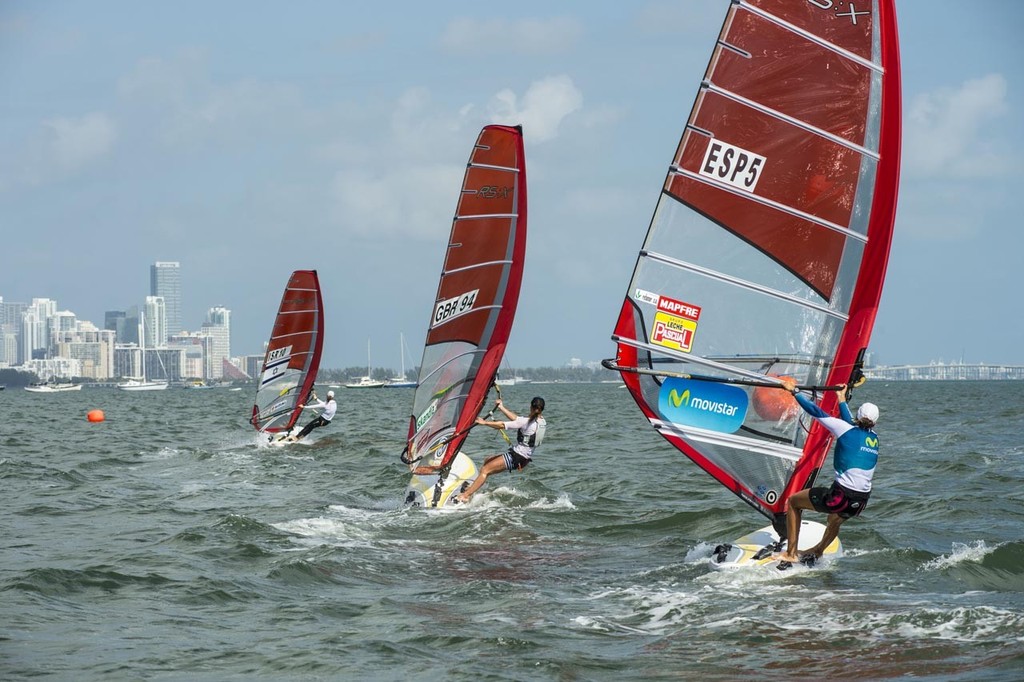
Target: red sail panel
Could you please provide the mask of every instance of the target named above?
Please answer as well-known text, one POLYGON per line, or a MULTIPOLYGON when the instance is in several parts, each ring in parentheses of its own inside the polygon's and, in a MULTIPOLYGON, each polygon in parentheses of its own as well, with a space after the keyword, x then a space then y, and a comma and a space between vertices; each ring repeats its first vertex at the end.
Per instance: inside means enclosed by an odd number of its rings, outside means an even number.
POLYGON ((526 243, 527 205, 526 178, 522 130, 518 127, 486 126, 481 132, 471 154, 456 211, 426 341, 408 437, 410 460, 428 453, 442 453, 441 466, 454 458, 480 410, 499 367, 512 326, 521 284, 526 243))
POLYGON ((892 9, 890 0, 865 0, 858 2, 846 0, 748 0, 748 4, 765 11, 836 46, 846 50, 862 58, 870 60, 872 55, 872 40, 875 29, 875 15, 883 16, 892 9))
POLYGON ((744 98, 858 144, 863 140, 867 118, 864 106, 871 83, 870 73, 862 63, 854 61, 762 17, 748 12, 738 12, 723 40, 726 44, 746 54, 719 47, 716 51, 709 76, 711 83, 744 98))
POLYGON ((323 301, 316 270, 300 270, 292 273, 286 286, 280 302, 262 367, 251 422, 257 430, 273 432, 288 431, 294 426, 302 411, 299 405, 304 403, 315 382, 322 352, 323 336, 323 301))

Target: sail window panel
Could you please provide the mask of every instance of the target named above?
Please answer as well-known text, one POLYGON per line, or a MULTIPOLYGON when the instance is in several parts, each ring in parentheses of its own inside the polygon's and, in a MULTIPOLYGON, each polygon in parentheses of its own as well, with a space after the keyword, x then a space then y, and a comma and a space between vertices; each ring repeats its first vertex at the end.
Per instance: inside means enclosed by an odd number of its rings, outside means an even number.
POLYGON ((444 266, 446 272, 481 263, 510 260, 514 233, 514 222, 507 217, 495 217, 464 219, 457 220, 454 224, 444 266), (485 239, 480 238, 481 232, 487 235, 485 239))
POLYGON ((412 441, 412 455, 424 454, 423 449, 432 447, 442 439, 455 433, 455 425, 462 412, 483 352, 471 344, 457 342, 425 347, 423 368, 435 368, 426 374, 421 374, 419 386, 415 395, 413 416, 418 426, 412 441))
POLYGON ((874 56, 873 45, 875 18, 878 14, 878 0, 859 0, 855 3, 841 0, 808 0, 804 1, 782 0, 746 0, 747 4, 771 14, 778 18, 869 61, 874 56))
POLYGON ((786 482, 792 474, 795 465, 792 460, 781 458, 726 445, 695 441, 689 438, 670 437, 666 431, 661 431, 670 441, 679 440, 686 444, 683 453, 690 449, 695 451, 715 468, 757 495, 758 491, 764 507, 771 506, 762 498, 771 496, 773 491, 775 502, 781 495, 786 482))
MULTIPOLYGON (((659 203, 644 246, 645 250, 662 254, 690 263, 700 263, 702 267, 818 305, 828 305, 828 298, 821 289, 827 286, 830 293, 841 261, 843 240, 837 235, 771 209, 749 205, 751 209, 758 208, 757 216, 750 216, 726 201, 727 197, 722 197, 722 202, 717 208, 718 215, 749 226, 747 235, 738 234, 706 216, 670 199, 663 200, 659 203), (826 250, 825 257, 817 252, 818 247, 826 250), (751 239, 756 239, 763 248, 759 248, 751 239)), ((666 282, 667 291, 672 290, 672 282, 666 282)))
POLYGON ((671 338, 659 337, 656 323, 659 319, 671 328, 681 328, 690 332, 689 349, 681 351, 729 363, 729 358, 760 357, 766 356, 798 359, 804 363, 818 362, 823 354, 832 353, 839 338, 821 338, 829 315, 824 311, 770 295, 764 291, 742 287, 650 258, 641 258, 630 288, 631 292, 642 291, 660 295, 671 292, 672 299, 700 309, 696 319, 689 319, 661 310, 656 302, 636 301, 642 313, 647 341, 679 352, 680 345, 671 338))
POLYGON ((853 207, 848 226, 852 232, 862 235, 868 235, 870 224, 870 217, 874 198, 878 168, 878 164, 876 160, 864 157, 861 165, 853 207))

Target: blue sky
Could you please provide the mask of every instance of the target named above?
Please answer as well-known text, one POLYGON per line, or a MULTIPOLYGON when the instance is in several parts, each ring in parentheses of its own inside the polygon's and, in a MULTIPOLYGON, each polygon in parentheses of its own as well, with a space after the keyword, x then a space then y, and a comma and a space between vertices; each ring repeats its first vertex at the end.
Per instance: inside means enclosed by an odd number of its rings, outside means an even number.
MULTIPOLYGON (((104 310, 140 305, 148 291, 149 264, 160 259, 182 262, 185 328, 198 330, 208 308, 222 304, 233 311, 232 353, 260 353, 288 275, 293 269, 318 269, 327 307, 326 367, 365 365, 367 340, 372 340, 373 364, 398 368, 400 332, 418 361, 466 158, 481 126, 491 123, 524 124, 530 196, 528 259, 520 306, 507 355, 512 366, 561 365, 573 357, 592 361, 615 354, 610 333, 642 239, 725 11, 724 0, 631 3, 602 1, 487 3, 212 2, 48 1, 0 1, 0 294, 7 302, 46 297, 102 327, 104 310)), ((888 364, 936 360, 1024 364, 1024 308, 1015 282, 1024 263, 1024 232, 1017 201, 1024 192, 1022 119, 1024 2, 904 0, 898 4, 904 79, 904 157, 897 224, 887 280, 871 346, 877 361, 888 364)))

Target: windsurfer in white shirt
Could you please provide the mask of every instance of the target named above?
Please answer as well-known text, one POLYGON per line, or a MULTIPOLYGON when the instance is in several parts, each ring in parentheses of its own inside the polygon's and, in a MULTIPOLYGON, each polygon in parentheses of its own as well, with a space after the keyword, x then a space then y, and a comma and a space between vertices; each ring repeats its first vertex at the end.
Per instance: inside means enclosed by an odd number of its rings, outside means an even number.
POLYGON ((315 428, 327 426, 331 422, 337 411, 337 404, 334 398, 334 390, 329 390, 327 394, 327 398, 326 402, 319 400, 313 391, 311 395, 316 402, 309 404, 301 404, 298 406, 304 409, 319 408, 323 408, 323 411, 306 425, 297 435, 289 438, 290 441, 300 440, 310 433, 315 428))
POLYGON ((468 502, 472 495, 483 486, 489 475, 503 471, 511 472, 523 469, 532 462, 532 456, 536 448, 540 446, 546 427, 546 422, 542 414, 546 402, 540 397, 535 397, 531 400, 529 417, 521 417, 504 407, 500 397, 496 402, 496 406, 510 421, 490 421, 477 417, 476 424, 498 429, 517 429, 517 438, 506 453, 492 456, 486 459, 477 477, 470 486, 455 499, 462 503, 468 502))

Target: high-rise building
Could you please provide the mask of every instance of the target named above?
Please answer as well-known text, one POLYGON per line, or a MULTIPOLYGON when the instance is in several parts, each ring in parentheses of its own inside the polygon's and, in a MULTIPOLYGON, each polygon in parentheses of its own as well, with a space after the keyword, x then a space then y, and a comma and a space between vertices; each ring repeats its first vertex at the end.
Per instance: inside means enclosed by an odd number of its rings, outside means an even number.
POLYGON ((223 361, 230 357, 230 311, 222 306, 209 309, 206 322, 202 326, 202 332, 213 338, 212 351, 205 356, 206 371, 206 378, 219 379, 223 378, 223 361))
POLYGON ((166 302, 162 296, 146 296, 144 317, 145 325, 144 332, 145 336, 144 345, 148 348, 161 348, 166 346, 168 337, 167 326, 166 302))
POLYGON ((56 301, 45 298, 34 298, 31 305, 26 308, 22 316, 20 334, 19 362, 23 363, 33 359, 42 359, 47 357, 50 344, 50 320, 56 312, 56 301))
POLYGON ((163 297, 166 311, 166 323, 163 337, 158 341, 161 346, 166 344, 168 336, 182 332, 182 301, 180 267, 180 262, 163 262, 157 261, 151 267, 150 295, 163 297))
POLYGON ((25 312, 29 307, 27 303, 19 302, 5 302, 0 296, 0 342, 2 346, 0 350, 0 362, 5 362, 11 366, 18 365, 23 360, 20 356, 20 345, 22 318, 25 312))

